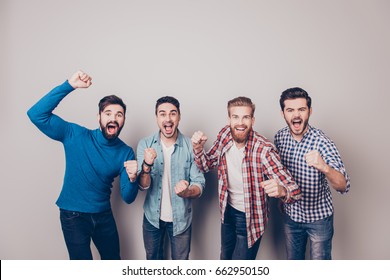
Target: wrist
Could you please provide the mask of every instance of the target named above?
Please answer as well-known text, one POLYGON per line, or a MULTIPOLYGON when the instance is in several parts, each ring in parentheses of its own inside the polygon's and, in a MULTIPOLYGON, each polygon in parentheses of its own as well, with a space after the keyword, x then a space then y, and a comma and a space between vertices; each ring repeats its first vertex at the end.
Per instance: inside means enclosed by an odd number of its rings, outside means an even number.
POLYGON ((199 148, 195 149, 194 147, 193 151, 194 149, 194 154, 197 155, 201 154, 203 150, 203 148, 199 148))
POLYGON ((153 166, 153 162, 152 164, 147 163, 144 159, 143 161, 143 165, 145 165, 150 168, 153 166))
POLYGON ((322 172, 325 174, 328 174, 330 171, 330 166, 326 164, 325 164, 322 172))

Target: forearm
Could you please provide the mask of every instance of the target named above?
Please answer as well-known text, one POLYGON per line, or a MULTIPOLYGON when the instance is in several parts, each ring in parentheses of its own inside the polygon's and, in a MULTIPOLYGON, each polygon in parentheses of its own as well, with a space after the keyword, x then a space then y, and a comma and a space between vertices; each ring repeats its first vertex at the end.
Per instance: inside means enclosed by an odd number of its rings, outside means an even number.
POLYGON ((127 173, 121 175, 121 188, 120 188, 122 199, 128 204, 132 203, 136 198, 138 191, 137 183, 135 182, 131 182, 128 177, 127 173))
POLYGON ((202 193, 201 189, 198 185, 194 184, 192 185, 190 185, 186 191, 181 194, 181 197, 186 198, 198 198, 201 194, 202 193))
POLYGON ((297 184, 293 183, 286 185, 285 187, 286 191, 286 195, 283 199, 283 202, 289 204, 293 203, 300 199, 301 199, 302 195, 301 191, 297 184))
POLYGON ((151 171, 151 167, 148 166, 143 163, 141 165, 141 171, 139 175, 138 180, 139 187, 143 190, 147 189, 150 187, 151 181, 151 177, 150 173, 151 171))
POLYGON ((139 178, 139 187, 143 190, 144 190, 149 188, 151 183, 151 179, 150 174, 140 173, 139 178))
POLYGON ((346 191, 347 183, 347 182, 343 174, 334 169, 328 165, 327 165, 324 171, 323 172, 325 175, 331 186, 337 191, 342 192, 346 191))

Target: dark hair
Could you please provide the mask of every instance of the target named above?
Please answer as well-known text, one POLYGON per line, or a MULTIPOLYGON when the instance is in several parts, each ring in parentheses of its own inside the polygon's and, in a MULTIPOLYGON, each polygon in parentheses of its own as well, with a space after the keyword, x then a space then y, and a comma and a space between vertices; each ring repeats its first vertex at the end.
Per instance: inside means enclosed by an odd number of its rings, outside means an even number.
POLYGON ((101 99, 98 105, 99 109, 99 114, 104 111, 105 108, 109 105, 116 104, 122 106, 124 110, 124 114, 126 114, 126 106, 121 98, 120 98, 115 95, 108 95, 110 96, 106 96, 101 99))
POLYGON ((160 105, 164 103, 169 103, 175 106, 176 107, 179 114, 180 116, 180 105, 179 101, 175 98, 171 96, 165 96, 160 98, 156 101, 155 112, 156 116, 157 114, 157 110, 160 105))
POLYGON ((255 105, 251 100, 250 98, 242 96, 238 97, 237 97, 229 101, 228 102, 227 106, 228 112, 229 117, 230 115, 230 110, 228 110, 232 107, 237 107, 246 106, 251 107, 252 111, 251 117, 252 116, 253 118, 255 110, 255 105))
POLYGON ((279 102, 282 110, 283 111, 285 106, 284 101, 288 99, 306 98, 307 105, 310 110, 311 106, 311 98, 306 91, 301 88, 297 87, 293 87, 295 88, 290 88, 282 92, 279 102))

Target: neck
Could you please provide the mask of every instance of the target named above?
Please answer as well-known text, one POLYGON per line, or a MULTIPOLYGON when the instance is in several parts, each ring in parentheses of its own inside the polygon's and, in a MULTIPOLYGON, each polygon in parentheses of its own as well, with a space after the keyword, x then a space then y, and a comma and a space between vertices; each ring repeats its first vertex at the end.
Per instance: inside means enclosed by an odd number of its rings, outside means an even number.
POLYGON ((234 143, 238 149, 240 149, 244 147, 246 143, 247 142, 243 142, 239 143, 233 140, 234 143))
POLYGON ((308 132, 309 126, 308 124, 305 129, 302 133, 297 135, 298 134, 294 134, 290 129, 290 132, 292 135, 295 141, 296 140, 298 142, 299 142, 303 139, 304 135, 308 132))
POLYGON ((176 131, 174 135, 171 137, 169 138, 165 137, 160 131, 160 136, 161 140, 167 148, 168 147, 169 147, 175 144, 178 136, 178 132, 176 131))

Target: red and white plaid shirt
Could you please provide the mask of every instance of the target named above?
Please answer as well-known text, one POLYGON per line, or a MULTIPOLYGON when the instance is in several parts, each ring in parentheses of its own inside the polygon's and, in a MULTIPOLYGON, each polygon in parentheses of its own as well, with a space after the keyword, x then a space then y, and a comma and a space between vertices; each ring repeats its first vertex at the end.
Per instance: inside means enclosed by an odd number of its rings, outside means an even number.
MULTIPOLYGON (((264 137, 252 130, 249 133, 245 148, 245 157, 242 164, 243 184, 247 234, 249 249, 260 238, 264 231, 268 221, 267 204, 266 194, 259 184, 263 181, 269 179, 275 179, 288 191, 284 203, 293 203, 302 196, 299 188, 295 183, 290 173, 281 163, 279 155, 273 143, 264 137)), ((230 149, 234 142, 231 133, 230 126, 225 126, 219 133, 215 142, 207 153, 204 150, 195 155, 195 161, 201 171, 205 173, 218 166, 218 188, 220 200, 220 209, 222 224, 224 221, 224 213, 227 205, 228 187, 228 180, 226 156, 226 152, 230 149)))

